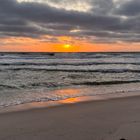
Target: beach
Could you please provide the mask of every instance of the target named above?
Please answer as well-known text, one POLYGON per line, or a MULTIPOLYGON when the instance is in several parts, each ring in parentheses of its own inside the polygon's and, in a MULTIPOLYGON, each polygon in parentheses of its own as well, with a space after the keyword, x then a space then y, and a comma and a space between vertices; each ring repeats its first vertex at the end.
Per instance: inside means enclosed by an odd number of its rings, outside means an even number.
POLYGON ((140 53, 54 53, 53 55, 48 53, 0 53, 0 140, 139 140, 140 120, 140 72, 140 53))
POLYGON ((140 0, 0 0, 0 140, 140 140, 140 48, 140 0))
POLYGON ((134 97, 117 98, 113 99, 93 101, 89 101, 71 104, 66 104, 58 106, 55 106, 37 109, 33 109, 21 111, 5 113, 0 113, 0 140, 28 140, 26 139, 35 140, 67 140, 118 140, 122 139, 131 140, 139 140, 140 134, 139 132, 140 128, 140 112, 139 114, 140 106, 140 96, 132 96, 134 97))

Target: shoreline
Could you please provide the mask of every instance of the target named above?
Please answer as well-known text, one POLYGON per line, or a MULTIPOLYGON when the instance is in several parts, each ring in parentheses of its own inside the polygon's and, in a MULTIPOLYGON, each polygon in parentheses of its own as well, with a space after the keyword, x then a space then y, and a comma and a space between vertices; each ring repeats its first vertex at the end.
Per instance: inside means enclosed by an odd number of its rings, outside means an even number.
POLYGON ((89 96, 84 96, 69 98, 61 100, 55 101, 51 101, 35 102, 27 103, 16 105, 0 108, 0 115, 3 114, 7 113, 27 111, 39 109, 50 108, 60 106, 62 106, 74 104, 80 104, 90 102, 98 102, 102 101, 111 100, 130 98, 140 97, 140 91, 137 91, 133 92, 124 92, 126 93, 122 92, 118 93, 115 95, 111 93, 106 94, 102 94, 91 96, 93 95, 89 96))

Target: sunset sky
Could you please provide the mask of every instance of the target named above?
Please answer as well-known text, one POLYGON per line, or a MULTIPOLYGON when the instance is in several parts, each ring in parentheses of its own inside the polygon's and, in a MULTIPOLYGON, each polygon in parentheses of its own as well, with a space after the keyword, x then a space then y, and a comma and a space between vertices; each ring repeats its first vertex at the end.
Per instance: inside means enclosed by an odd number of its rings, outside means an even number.
POLYGON ((0 51, 17 52, 82 52, 106 52, 121 51, 140 51, 140 0, 0 0, 0 51))

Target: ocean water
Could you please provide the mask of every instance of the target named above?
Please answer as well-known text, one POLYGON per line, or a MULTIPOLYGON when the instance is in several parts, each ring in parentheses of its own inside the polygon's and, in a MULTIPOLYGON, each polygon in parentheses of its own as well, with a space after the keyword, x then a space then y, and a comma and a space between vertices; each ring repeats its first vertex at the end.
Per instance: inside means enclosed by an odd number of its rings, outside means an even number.
POLYGON ((33 102, 55 101, 70 98, 84 96, 92 96, 106 94, 111 94, 115 96, 121 92, 125 93, 130 92, 140 91, 140 53, 0 53, 0 107, 4 107, 9 106, 21 104, 33 102))

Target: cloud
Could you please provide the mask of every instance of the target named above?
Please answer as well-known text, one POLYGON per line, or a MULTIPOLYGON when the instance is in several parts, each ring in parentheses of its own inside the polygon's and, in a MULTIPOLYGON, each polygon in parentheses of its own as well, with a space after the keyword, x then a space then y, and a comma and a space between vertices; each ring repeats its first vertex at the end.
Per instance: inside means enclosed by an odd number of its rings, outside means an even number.
MULTIPOLYGON (((8 37, 8 36, 37 38, 38 39, 42 37, 47 35, 52 36, 66 36, 90 38, 91 41, 100 42, 117 42, 121 41, 126 42, 140 42, 140 4, 139 0, 124 0, 120 1, 108 0, 87 0, 86 5, 84 10, 82 10, 84 5, 81 4, 86 0, 61 0, 63 1, 55 0, 47 0, 44 4, 43 0, 38 2, 34 0, 30 1, 25 0, 20 2, 15 0, 0 0, 0 37, 8 37), (76 7, 76 6, 78 6, 78 11, 76 7), (71 32, 75 30, 76 32, 71 32)), ((55 40, 53 38, 53 43, 55 40)))
POLYGON ((116 11, 117 14, 128 16, 140 16, 140 1, 138 0, 132 0, 128 1, 124 3, 121 3, 123 4, 119 6, 116 11))

